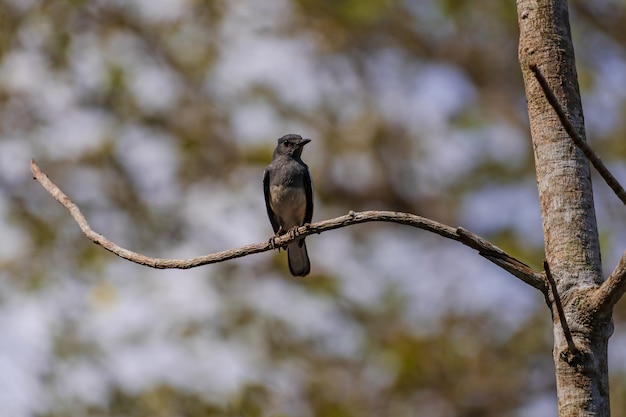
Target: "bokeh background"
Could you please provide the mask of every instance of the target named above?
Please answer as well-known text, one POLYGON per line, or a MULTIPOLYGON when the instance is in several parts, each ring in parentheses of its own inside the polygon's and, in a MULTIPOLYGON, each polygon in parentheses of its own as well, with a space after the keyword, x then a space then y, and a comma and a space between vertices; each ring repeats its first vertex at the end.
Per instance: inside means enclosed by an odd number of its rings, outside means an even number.
MULTIPOLYGON (((311 168, 315 186, 315 221, 367 208, 406 211, 472 230, 538 269, 543 258, 542 233, 522 79, 517 61, 517 21, 515 1, 417 0, 0 0, 0 415, 8 417, 49 416, 331 416, 556 416, 550 314, 540 294, 460 245, 425 232, 389 224, 366 224, 307 238, 313 273, 303 280, 289 276, 284 253, 266 253, 186 271, 148 269, 120 259, 86 240, 67 212, 34 181, 27 165, 32 157, 81 208, 95 230, 127 248, 157 257, 187 258, 269 239, 272 231, 265 212, 261 179, 278 137, 290 132, 313 138, 302 156, 311 168)), ((570 1, 570 12, 589 141, 622 183, 626 183, 626 26, 623 0, 570 1)), ((594 184, 605 271, 608 275, 626 247, 625 209, 594 173, 594 184)), ((612 415, 626 417, 626 301, 617 304, 615 333, 610 344, 612 415)))

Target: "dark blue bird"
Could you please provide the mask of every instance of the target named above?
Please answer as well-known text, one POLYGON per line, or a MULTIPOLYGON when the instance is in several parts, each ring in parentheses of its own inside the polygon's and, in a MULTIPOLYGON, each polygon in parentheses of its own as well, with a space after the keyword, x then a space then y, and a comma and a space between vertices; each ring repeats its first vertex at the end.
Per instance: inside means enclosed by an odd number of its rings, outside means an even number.
MULTIPOLYGON (((294 228, 311 222, 313 213, 313 189, 308 167, 301 159, 303 147, 312 140, 293 134, 289 134, 278 139, 278 143, 273 155, 273 161, 265 168, 263 181, 265 200, 268 215, 276 236, 282 235, 294 228)), ((288 261, 291 274, 295 276, 306 276, 310 271, 310 263, 304 238, 291 242, 287 247, 288 261)))

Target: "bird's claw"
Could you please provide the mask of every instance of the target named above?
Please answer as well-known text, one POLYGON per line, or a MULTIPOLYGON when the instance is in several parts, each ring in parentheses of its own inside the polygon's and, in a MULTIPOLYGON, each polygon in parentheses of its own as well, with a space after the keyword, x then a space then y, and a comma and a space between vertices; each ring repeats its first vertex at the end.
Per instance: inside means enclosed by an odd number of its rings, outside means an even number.
POLYGON ((287 233, 281 226, 274 236, 273 236, 269 239, 269 243, 272 249, 278 249, 280 253, 281 248, 285 249, 284 248, 283 246, 278 246, 276 243, 276 239, 287 233))
POLYGON ((294 227, 290 229, 287 233, 288 233, 291 239, 295 239, 299 234, 298 233, 298 226, 294 226, 294 227))

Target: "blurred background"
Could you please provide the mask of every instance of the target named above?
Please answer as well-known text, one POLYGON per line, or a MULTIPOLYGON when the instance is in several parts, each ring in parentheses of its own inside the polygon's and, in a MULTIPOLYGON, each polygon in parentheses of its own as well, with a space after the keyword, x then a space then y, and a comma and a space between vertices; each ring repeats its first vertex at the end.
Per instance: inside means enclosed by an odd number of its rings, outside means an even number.
MULTIPOLYGON (((307 238, 313 273, 302 280, 289 276, 284 252, 266 253, 186 271, 149 269, 118 258, 87 240, 67 212, 34 181, 28 167, 31 157, 79 205, 94 229, 124 247, 155 257, 188 258, 269 239, 273 232, 265 211, 261 179, 278 137, 294 132, 313 139, 303 152, 315 182, 315 222, 365 208, 406 211, 474 231, 537 269, 543 260, 542 233, 522 79, 517 60, 517 15, 514 1, 424 0, 91 0, 0 0, 0 415, 8 417, 49 416, 334 416, 556 416, 550 315, 541 295, 463 246, 420 230, 380 223, 342 229, 307 238)), ((620 181, 626 184, 626 25, 626 9, 622 0, 571 1, 570 12, 589 141, 620 181)), ((594 172, 597 215, 607 276, 626 247, 625 209, 594 172)), ((612 415, 626 416, 626 301, 617 304, 615 333, 610 343, 612 415)))

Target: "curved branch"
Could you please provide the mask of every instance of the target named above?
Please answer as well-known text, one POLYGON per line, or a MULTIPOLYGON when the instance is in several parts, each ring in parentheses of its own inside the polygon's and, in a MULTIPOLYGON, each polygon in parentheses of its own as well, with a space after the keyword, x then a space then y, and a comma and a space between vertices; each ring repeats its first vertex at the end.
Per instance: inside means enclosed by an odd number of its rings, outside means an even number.
POLYGON ((386 211, 374 211, 356 212, 350 211, 347 215, 299 227, 294 236, 288 233, 274 239, 273 244, 269 242, 258 243, 189 259, 175 259, 153 258, 125 249, 112 242, 92 229, 78 208, 48 177, 32 159, 30 166, 35 179, 42 185, 45 190, 68 210, 87 238, 118 256, 138 264, 160 269, 186 269, 219 262, 267 251, 283 246, 298 238, 356 224, 377 221, 398 223, 428 231, 449 239, 457 241, 478 251, 479 254, 545 294, 547 289, 543 275, 480 237, 462 228, 455 228, 414 214, 386 211))
POLYGON ((610 315, 615 304, 619 301, 626 291, 626 252, 624 252, 615 269, 596 291, 591 301, 591 308, 596 311, 602 316, 606 316, 610 315))

